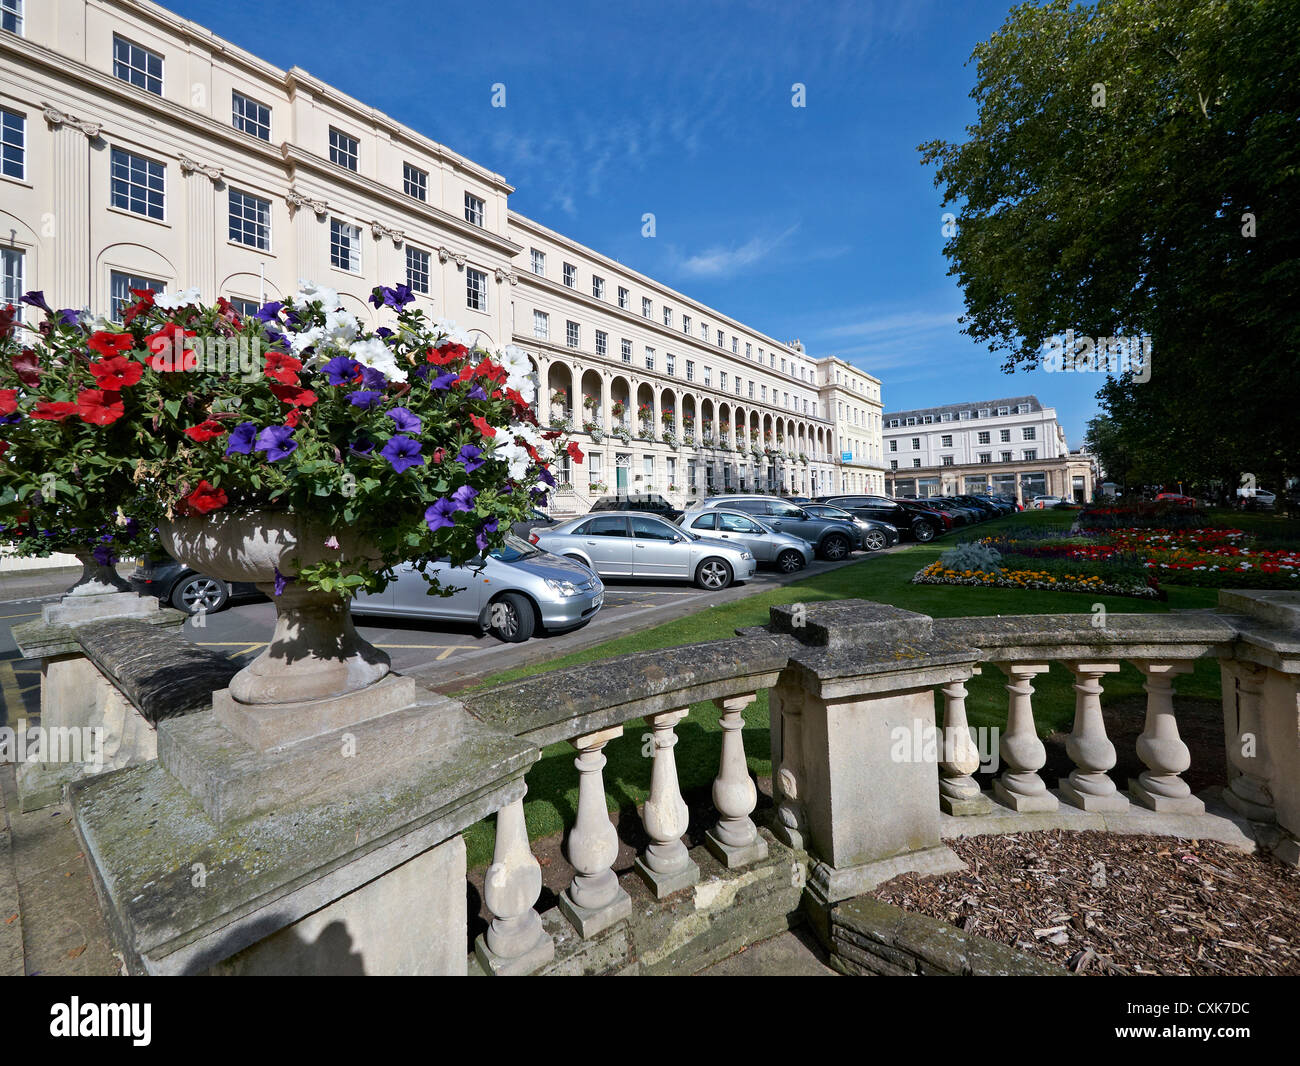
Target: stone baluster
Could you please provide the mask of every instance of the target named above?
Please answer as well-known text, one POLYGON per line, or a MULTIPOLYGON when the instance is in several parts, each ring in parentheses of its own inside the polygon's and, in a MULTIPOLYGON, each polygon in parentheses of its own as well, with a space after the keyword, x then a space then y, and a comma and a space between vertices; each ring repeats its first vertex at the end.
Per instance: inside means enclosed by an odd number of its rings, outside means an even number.
POLYGON ((801 778, 803 774, 802 697, 788 685, 769 690, 769 699, 775 772, 773 782, 776 816, 772 824, 773 833, 784 843, 798 851, 807 848, 807 817, 801 794, 801 778))
POLYGON ((631 914, 631 899, 619 885, 612 866, 618 852, 618 836, 608 814, 602 770, 607 761, 601 750, 608 742, 622 734, 624 728, 620 725, 570 741, 579 753, 574 763, 580 774, 577 817, 568 839, 568 858, 576 873, 570 885, 560 896, 559 906, 585 940, 631 914))
POLYGON ((706 833, 706 847, 728 869, 738 868, 765 859, 768 854, 767 844, 759 834, 751 816, 757 802, 757 789, 749 774, 743 740, 743 709, 756 700, 756 692, 713 700, 714 704, 721 712, 720 725, 723 732, 719 772, 713 784, 712 793, 713 802, 720 815, 717 825, 706 833))
POLYGON ((635 868, 660 900, 699 881, 699 868, 690 858, 682 838, 688 826, 689 811, 680 791, 674 751, 677 740, 674 727, 689 714, 689 707, 646 716, 652 728, 653 755, 650 794, 643 807, 643 823, 651 841, 644 856, 636 859, 635 868))
POLYGON ((1229 745, 1228 755, 1233 767, 1239 771, 1223 794, 1224 801, 1252 821, 1268 823, 1277 820, 1274 799, 1268 785, 1267 751, 1260 733, 1261 726, 1260 711, 1263 684, 1268 672, 1265 667, 1245 662, 1234 662, 1231 667, 1235 680, 1237 723, 1235 740, 1229 745))
POLYGON ((1130 805, 1128 798, 1122 794, 1107 773, 1116 763, 1116 750, 1106 734, 1100 699, 1103 690, 1100 679, 1103 675, 1119 672, 1120 664, 1072 661, 1066 664, 1075 676, 1076 707, 1073 730, 1066 743, 1066 750, 1076 767, 1067 778, 1057 782, 1060 795, 1071 805, 1087 811, 1117 812, 1127 810, 1130 805))
POLYGON ((1009 694, 1007 729, 1000 741, 1000 755, 1007 768, 994 783, 993 792, 999 801, 1019 812, 1054 811, 1059 807, 1058 799, 1048 791, 1038 772, 1046 762, 1046 749, 1037 735, 1032 712, 1033 676, 1048 672, 1049 664, 1015 663, 999 663, 999 668, 1011 679, 1005 687, 1009 694))
POLYGON ((497 812, 493 863, 488 869, 485 880, 484 899, 493 917, 488 930, 475 940, 475 955, 490 973, 505 976, 523 975, 534 972, 554 958, 554 943, 534 908, 542 887, 541 868, 529 846, 522 796, 497 812))
MULTIPOLYGON (((992 810, 992 804, 981 792, 977 783, 971 775, 980 766, 980 753, 969 728, 965 707, 967 692, 964 680, 955 680, 941 688, 945 699, 943 746, 940 762, 940 807, 948 815, 963 816, 985 814, 992 810)), ((980 671, 977 666, 972 672, 979 675, 980 671)))
POLYGON ((1179 775, 1191 765, 1190 750, 1180 737, 1173 706, 1173 680, 1175 676, 1192 672, 1194 664, 1190 662, 1168 662, 1136 661, 1134 665, 1144 674, 1147 706, 1144 730, 1136 744, 1137 753, 1147 770, 1129 782, 1129 793, 1138 804, 1158 812, 1200 814, 1204 812, 1204 802, 1192 795, 1189 787, 1179 775))

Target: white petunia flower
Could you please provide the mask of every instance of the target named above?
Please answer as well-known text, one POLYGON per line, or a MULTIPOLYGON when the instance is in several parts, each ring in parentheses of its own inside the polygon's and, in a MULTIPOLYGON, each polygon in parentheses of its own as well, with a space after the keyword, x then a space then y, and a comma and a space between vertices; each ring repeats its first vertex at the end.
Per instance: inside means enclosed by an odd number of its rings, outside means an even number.
POLYGON ((407 372, 398 365, 392 350, 378 338, 372 337, 349 344, 347 349, 354 359, 364 366, 378 370, 389 380, 403 382, 407 381, 407 372))
POLYGON ((196 286, 174 293, 160 293, 155 295, 153 303, 156 308, 166 311, 174 311, 192 305, 201 303, 200 291, 196 286))
POLYGON ((351 312, 344 310, 332 310, 327 313, 324 329, 325 339, 328 343, 346 346, 356 339, 360 329, 358 321, 351 312))
POLYGON ((299 279, 299 291, 290 297, 295 305, 308 304, 314 301, 319 301, 325 311, 333 311, 340 307, 340 299, 337 292, 332 289, 305 279, 299 279))
POLYGON ((532 461, 528 451, 522 446, 512 441, 498 442, 490 454, 492 458, 508 463, 508 477, 517 480, 523 477, 532 461))
POLYGON ((434 332, 440 334, 446 334, 444 341, 462 345, 468 348, 472 348, 474 343, 473 339, 469 333, 458 327, 454 321, 446 318, 440 318, 434 322, 434 332))

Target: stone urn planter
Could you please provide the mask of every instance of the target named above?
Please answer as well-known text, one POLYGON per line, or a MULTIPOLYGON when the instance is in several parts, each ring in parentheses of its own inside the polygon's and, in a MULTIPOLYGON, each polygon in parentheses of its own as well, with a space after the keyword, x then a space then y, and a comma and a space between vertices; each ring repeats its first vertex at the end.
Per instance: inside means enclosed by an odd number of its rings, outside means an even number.
POLYGON ((230 681, 229 694, 236 702, 247 705, 295 704, 344 696, 375 685, 390 673, 390 658, 355 634, 348 602, 331 593, 312 591, 299 581, 287 580, 276 595, 276 575, 292 580, 298 569, 329 559, 377 561, 377 552, 360 539, 344 532, 335 534, 338 549, 325 546, 331 532, 318 527, 309 517, 282 512, 225 513, 175 518, 160 524, 159 533, 164 547, 174 558, 203 573, 228 581, 251 582, 275 602, 277 625, 268 648, 230 681))
POLYGON ((118 574, 115 566, 97 561, 92 553, 87 551, 74 553, 83 568, 80 576, 64 593, 64 598, 106 595, 124 592, 133 593, 132 587, 118 574))

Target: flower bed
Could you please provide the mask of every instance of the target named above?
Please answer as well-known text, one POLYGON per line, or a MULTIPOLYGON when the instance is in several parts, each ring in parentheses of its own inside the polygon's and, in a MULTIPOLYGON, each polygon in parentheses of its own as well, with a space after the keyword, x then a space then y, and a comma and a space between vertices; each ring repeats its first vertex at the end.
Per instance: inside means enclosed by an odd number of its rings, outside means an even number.
POLYGON ((1019 566, 1014 559, 1007 559, 1012 565, 994 567, 990 569, 954 570, 938 559, 921 570, 911 579, 914 584, 952 585, 1099 593, 1149 599, 1163 599, 1163 594, 1154 582, 1108 579, 1100 575, 1081 572, 1065 572, 1055 573, 1048 569, 1019 566))

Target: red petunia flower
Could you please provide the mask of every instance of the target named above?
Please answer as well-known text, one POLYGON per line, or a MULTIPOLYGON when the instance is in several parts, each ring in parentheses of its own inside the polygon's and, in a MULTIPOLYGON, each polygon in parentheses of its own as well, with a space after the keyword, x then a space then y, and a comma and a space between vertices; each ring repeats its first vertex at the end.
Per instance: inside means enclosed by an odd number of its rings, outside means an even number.
POLYGON ((203 479, 192 493, 184 498, 185 503, 192 509, 200 514, 206 514, 224 507, 228 502, 228 497, 223 489, 213 487, 207 480, 203 479))
POLYGON ((116 389, 137 384, 141 379, 144 367, 138 362, 121 355, 115 355, 90 364, 88 368, 101 388, 116 389))
POLYGON ((436 365, 445 365, 451 362, 464 357, 468 354, 468 349, 463 345, 447 342, 435 349, 430 349, 426 356, 427 361, 436 365))
POLYGON ((62 401, 38 401, 30 416, 35 419, 62 422, 69 417, 78 413, 78 404, 62 401))
POLYGON ((14 330, 17 317, 17 312, 12 304, 8 304, 2 309, 0 309, 0 337, 8 337, 14 330))
POLYGON ((219 296, 216 301, 218 309, 221 315, 237 329, 242 328, 242 321, 233 304, 224 297, 219 296))
POLYGON ((301 409, 295 407, 287 413, 284 424, 292 428, 297 428, 302 413, 301 409))
POLYGON ((131 294, 137 297, 137 302, 129 306, 123 313, 123 326, 129 326, 137 316, 146 312, 153 307, 155 294, 153 290, 147 289, 130 289, 131 294))
POLYGON ((12 414, 17 408, 17 389, 0 389, 0 416, 12 414))
POLYGON ((97 331, 87 340, 87 347, 105 356, 118 356, 123 352, 133 349, 135 345, 134 337, 125 333, 115 333, 104 331, 97 331))
POLYGON ((266 357, 265 371, 266 375, 285 385, 296 386, 300 383, 297 374, 303 367, 303 363, 298 359, 284 353, 272 351, 266 357))
POLYGON ((37 388, 40 384, 41 371, 36 353, 32 348, 26 348, 11 357, 11 363, 16 374, 22 384, 30 388, 37 388))
POLYGON ((183 433, 196 442, 204 442, 223 435, 227 432, 226 428, 219 422, 209 419, 197 425, 186 428, 183 433))
POLYGON ((195 331, 185 329, 175 323, 168 323, 159 330, 146 338, 146 345, 151 353, 147 360, 149 367, 157 372, 173 372, 194 370, 197 366, 197 353, 186 350, 185 343, 186 338, 196 336, 195 331))
POLYGON ((317 401, 317 395, 311 390, 292 385, 282 385, 278 384, 270 386, 270 391, 283 402, 296 407, 309 407, 317 401))
POLYGON ((496 435, 496 431, 481 416, 475 415, 470 415, 470 421, 485 439, 493 439, 496 435))
POLYGON ((0 441, 0 458, 6 453, 10 446, 9 441, 0 441))
POLYGON ((584 456, 576 441, 570 441, 566 448, 566 452, 573 461, 579 464, 583 462, 584 456))
POLYGON ((87 423, 103 426, 108 425, 124 416, 124 407, 120 392, 97 390, 84 390, 78 394, 77 413, 87 423))

